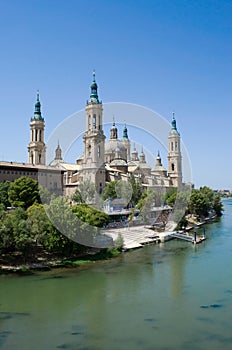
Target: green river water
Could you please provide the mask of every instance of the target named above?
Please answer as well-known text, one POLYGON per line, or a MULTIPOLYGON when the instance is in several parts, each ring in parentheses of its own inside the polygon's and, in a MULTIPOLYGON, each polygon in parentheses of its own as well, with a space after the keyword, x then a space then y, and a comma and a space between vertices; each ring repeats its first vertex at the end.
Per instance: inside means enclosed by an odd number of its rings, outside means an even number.
POLYGON ((232 349, 232 275, 231 271, 232 259, 232 200, 228 200, 224 202, 225 211, 223 217, 218 221, 206 226, 207 241, 196 246, 184 241, 174 240, 162 244, 147 246, 141 249, 122 254, 118 257, 106 262, 100 262, 70 270, 55 270, 51 272, 42 272, 32 276, 0 276, 0 350, 53 350, 57 349, 80 350, 139 350, 200 349, 205 350, 232 349))

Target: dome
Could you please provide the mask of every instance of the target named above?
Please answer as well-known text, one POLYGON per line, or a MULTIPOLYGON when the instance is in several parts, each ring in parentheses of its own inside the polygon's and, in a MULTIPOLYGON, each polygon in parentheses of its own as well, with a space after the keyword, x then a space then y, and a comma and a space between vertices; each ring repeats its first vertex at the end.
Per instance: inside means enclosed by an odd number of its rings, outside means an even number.
POLYGON ((117 159, 113 160, 110 164, 110 166, 113 166, 111 167, 116 166, 127 166, 127 164, 125 160, 121 159, 117 159))
POLYGON ((140 162, 138 163, 140 168, 143 169, 151 169, 150 165, 148 163, 144 162, 140 162))
POLYGON ((105 148, 105 153, 113 153, 117 151, 118 152, 126 152, 126 149, 122 142, 123 141, 121 141, 117 139, 112 139, 107 142, 106 141, 105 148))
POLYGON ((97 90, 97 85, 96 81, 93 81, 91 85, 91 90, 97 90))

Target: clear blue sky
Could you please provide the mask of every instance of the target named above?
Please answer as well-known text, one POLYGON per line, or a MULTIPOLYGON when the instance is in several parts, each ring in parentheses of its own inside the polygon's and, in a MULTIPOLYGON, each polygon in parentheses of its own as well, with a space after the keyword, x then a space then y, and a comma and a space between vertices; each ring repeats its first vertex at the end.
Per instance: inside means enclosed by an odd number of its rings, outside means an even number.
POLYGON ((68 116, 83 108, 88 97, 92 69, 96 69, 100 98, 105 102, 129 102, 145 106, 154 110, 170 121, 171 113, 175 109, 178 127, 192 163, 193 180, 197 186, 208 185, 214 188, 232 188, 231 176, 232 172, 231 152, 232 124, 231 92, 232 88, 232 1, 224 0, 116 0, 83 1, 73 0, 0 0, 0 45, 1 49, 0 100, 1 131, 0 146, 0 160, 27 161, 27 145, 29 141, 29 120, 33 113, 37 89, 40 90, 43 114, 46 121, 46 137, 68 116))

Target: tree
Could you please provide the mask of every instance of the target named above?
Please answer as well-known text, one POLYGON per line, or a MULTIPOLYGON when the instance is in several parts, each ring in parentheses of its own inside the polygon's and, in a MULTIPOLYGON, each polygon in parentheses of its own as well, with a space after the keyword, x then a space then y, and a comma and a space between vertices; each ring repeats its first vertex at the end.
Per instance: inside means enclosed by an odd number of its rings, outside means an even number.
POLYGON ((82 197, 81 193, 77 188, 74 194, 73 193, 72 199, 73 201, 79 204, 80 203, 84 203, 84 201, 82 197))
POLYGON ((30 251, 30 248, 34 241, 33 235, 31 234, 29 225, 27 219, 27 215, 24 209, 20 208, 17 208, 9 214, 4 218, 0 228, 0 242, 1 248, 8 251, 17 249, 22 252, 25 257, 27 256, 30 251))
POLYGON ((47 188, 40 185, 39 184, 39 189, 40 201, 44 204, 49 204, 51 200, 52 196, 51 194, 47 188))
POLYGON ((144 221, 144 223, 146 223, 148 222, 148 218, 150 215, 150 213, 153 206, 154 208, 156 197, 156 192, 151 189, 146 189, 148 190, 144 191, 138 203, 138 208, 140 211, 144 221))
POLYGON ((131 200, 130 202, 132 206, 135 206, 137 204, 141 197, 142 193, 142 186, 140 182, 135 180, 135 178, 133 174, 132 174, 129 179, 129 182, 132 188, 132 195, 131 200))
POLYGON ((164 201, 167 205, 172 206, 174 205, 176 200, 177 194, 177 188, 173 187, 169 188, 167 192, 164 195, 164 201))
POLYGON ((71 208, 68 204, 66 198, 59 196, 51 200, 50 205, 44 205, 45 211, 51 221, 51 225, 45 237, 44 242, 45 247, 50 251, 54 251, 58 253, 67 254, 71 254, 74 250, 78 250, 82 249, 79 244, 85 245, 86 241, 86 231, 81 227, 82 223, 73 212, 71 208))
POLYGON ((102 211, 96 209, 86 204, 80 204, 80 205, 72 207, 72 210, 82 222, 84 222, 92 226, 99 227, 103 227, 108 225, 109 221, 109 215, 108 215, 102 211))
POLYGON ((222 216, 222 213, 224 209, 223 208, 223 207, 220 196, 219 195, 215 195, 214 197, 213 204, 213 209, 215 212, 217 216, 222 216))
POLYGON ((223 207, 220 197, 216 194, 215 194, 213 190, 206 186, 205 186, 198 189, 193 189, 191 193, 190 199, 188 207, 188 212, 195 215, 200 216, 207 217, 213 209, 218 216, 222 215, 223 207))
POLYGON ((95 194, 95 184, 89 179, 87 179, 83 181, 79 186, 80 197, 79 197, 82 201, 84 203, 90 203, 93 201, 95 194))
POLYGON ((115 199, 117 198, 116 187, 115 187, 118 181, 112 181, 110 182, 106 185, 104 190, 103 193, 103 200, 110 199, 115 199))
POLYGON ((109 199, 113 200, 116 199, 120 199, 121 204, 125 207, 127 207, 131 201, 132 199, 133 193, 133 189, 131 184, 128 180, 128 182, 120 180, 116 181, 113 181, 107 184, 104 190, 103 195, 103 200, 109 199))
POLYGON ((0 183, 0 205, 1 203, 4 207, 5 208, 10 205, 8 199, 8 193, 10 185, 10 182, 8 181, 4 181, 6 182, 0 183))
POLYGON ((50 232, 51 230, 51 223, 46 213, 42 204, 35 203, 27 209, 27 218, 30 229, 30 231, 36 242, 36 243, 43 244, 46 234, 50 232))
POLYGON ((40 203, 40 199, 38 183, 37 181, 32 179, 28 177, 23 176, 11 183, 9 188, 8 195, 9 202, 10 202, 12 206, 19 207, 26 209, 36 202, 40 203))

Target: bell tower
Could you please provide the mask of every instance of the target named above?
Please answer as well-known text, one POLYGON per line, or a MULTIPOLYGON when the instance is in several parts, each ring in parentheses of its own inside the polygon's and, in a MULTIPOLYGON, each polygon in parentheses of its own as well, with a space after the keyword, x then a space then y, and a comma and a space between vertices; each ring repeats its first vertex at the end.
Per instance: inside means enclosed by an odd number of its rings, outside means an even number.
POLYGON ((125 147, 127 151, 127 162, 130 161, 130 141, 128 136, 128 132, 126 124, 124 125, 123 134, 123 139, 122 137, 123 144, 125 147))
POLYGON ((93 80, 91 86, 91 92, 90 97, 86 104, 86 131, 83 137, 84 143, 84 147, 83 172, 83 181, 88 178, 95 184, 96 193, 101 196, 103 190, 105 186, 105 166, 104 162, 105 144, 105 136, 103 132, 102 125, 102 117, 103 111, 102 102, 99 100, 97 91, 98 87, 95 78, 95 72, 93 72, 93 80))
POLYGON ((175 113, 173 112, 172 122, 171 123, 172 127, 168 137, 168 174, 172 181, 172 185, 176 187, 180 187, 182 184, 182 160, 180 144, 180 135, 178 131, 177 130, 176 124, 175 113))
POLYGON ((28 146, 28 162, 29 164, 40 165, 46 165, 46 146, 44 142, 44 135, 45 123, 44 119, 41 114, 41 105, 39 97, 39 93, 37 90, 37 99, 35 104, 35 108, 34 115, 31 119, 30 124, 30 142, 28 146))

